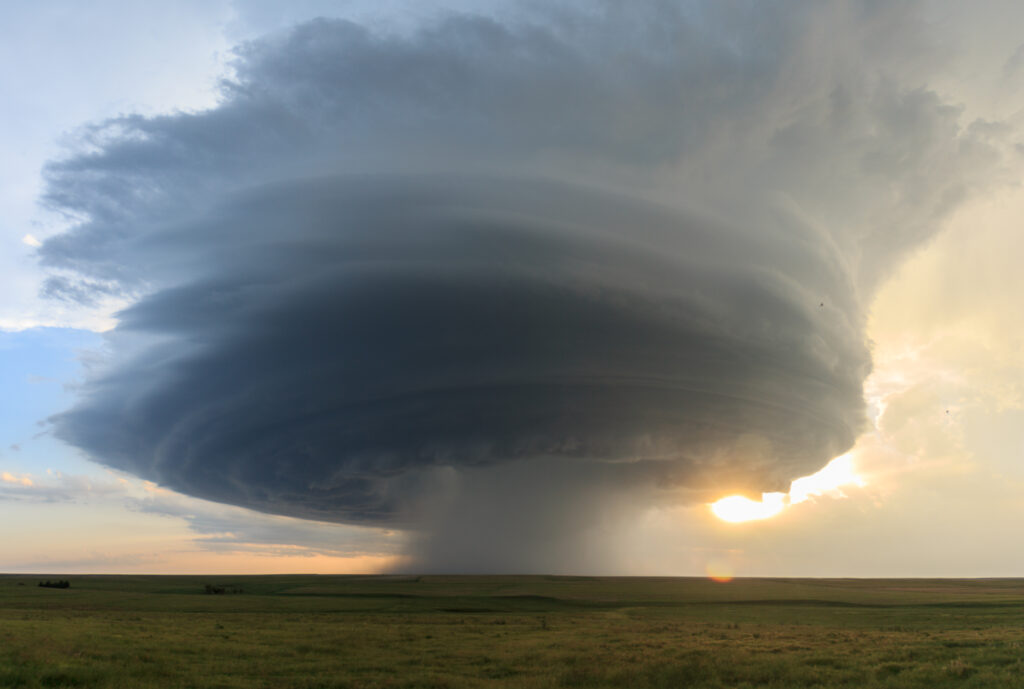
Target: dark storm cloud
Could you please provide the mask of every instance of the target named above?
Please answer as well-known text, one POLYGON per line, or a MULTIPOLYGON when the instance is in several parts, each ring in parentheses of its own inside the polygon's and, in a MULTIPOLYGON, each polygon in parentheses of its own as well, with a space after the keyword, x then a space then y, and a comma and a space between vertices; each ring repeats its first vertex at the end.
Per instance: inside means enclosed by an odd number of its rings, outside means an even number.
POLYGON ((123 290, 115 284, 107 284, 93 280, 74 280, 64 276, 50 276, 44 282, 41 289, 42 296, 51 299, 76 303, 88 306, 95 306, 100 298, 104 296, 122 296, 123 290))
MULTIPOLYGON (((555 456, 654 465, 667 480, 749 469, 751 483, 780 481, 849 446, 860 421, 860 383, 868 363, 857 329, 833 308, 824 311, 815 300, 842 301, 845 289, 831 257, 792 229, 784 238, 767 224, 754 237, 722 225, 613 196, 539 182, 444 178, 427 181, 380 177, 323 179, 256 192, 216 215, 216 226, 245 227, 247 240, 216 260, 217 277, 155 292, 122 313, 119 333, 172 337, 143 351, 130 365, 94 382, 81 406, 58 419, 61 435, 114 465, 203 497, 293 515, 350 521, 381 521, 399 514, 426 469, 555 456), (755 471, 740 456, 724 462, 718 455, 748 433, 770 442, 773 464, 755 471), (277 238, 285 222, 302 228, 301 242, 277 238)), ((198 242, 215 228, 204 222, 150 240, 169 254, 198 242)))
POLYGON ((193 495, 291 516, 428 529, 420 554, 426 566, 505 567, 510 554, 546 569, 585 516, 624 495, 781 486, 848 449, 862 425, 861 383, 871 367, 863 332, 863 303, 889 264, 931 232, 994 159, 982 131, 960 129, 957 110, 917 84, 900 86, 901 46, 914 41, 905 13, 855 8, 830 13, 793 3, 788 12, 726 11, 716 4, 688 14, 654 3, 645 9, 562 12, 544 25, 455 16, 409 37, 380 37, 350 23, 321 20, 243 47, 220 106, 204 113, 122 118, 93 128, 88 151, 50 165, 48 202, 83 221, 41 247, 42 260, 62 274, 49 288, 57 296, 87 299, 90 284, 140 295, 110 335, 110 359, 85 387, 78 406, 54 419, 59 435, 99 460, 193 495), (547 550, 537 547, 540 523, 558 535, 547 550), (906 30, 894 47, 893 25, 906 30))

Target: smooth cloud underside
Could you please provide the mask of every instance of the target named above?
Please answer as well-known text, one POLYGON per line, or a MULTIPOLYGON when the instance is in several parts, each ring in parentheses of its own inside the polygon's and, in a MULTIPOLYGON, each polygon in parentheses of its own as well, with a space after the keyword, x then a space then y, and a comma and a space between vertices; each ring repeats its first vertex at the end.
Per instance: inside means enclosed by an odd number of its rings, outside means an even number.
POLYGON ((203 113, 121 118, 92 129, 89 150, 49 166, 49 203, 84 220, 39 249, 43 262, 57 271, 47 288, 54 296, 88 301, 92 292, 136 295, 110 338, 110 361, 84 387, 79 405, 53 419, 60 436, 103 462, 193 495, 280 514, 334 521, 427 528, 422 562, 483 567, 528 562, 538 534, 569 541, 586 520, 566 518, 567 506, 594 511, 593 495, 696 493, 718 486, 764 490, 814 470, 849 447, 862 426, 862 383, 870 369, 861 306, 890 265, 929 234, 997 159, 986 128, 960 128, 957 110, 917 84, 902 87, 893 24, 912 37, 912 17, 862 10, 829 13, 795 4, 774 19, 708 10, 691 17, 655 4, 654 8, 557 15, 547 26, 455 16, 407 37, 381 37, 346 22, 320 20, 239 48, 236 72, 218 107, 203 113), (855 52, 867 36, 878 44, 871 63, 855 52), (823 41, 839 28, 857 40, 823 41))

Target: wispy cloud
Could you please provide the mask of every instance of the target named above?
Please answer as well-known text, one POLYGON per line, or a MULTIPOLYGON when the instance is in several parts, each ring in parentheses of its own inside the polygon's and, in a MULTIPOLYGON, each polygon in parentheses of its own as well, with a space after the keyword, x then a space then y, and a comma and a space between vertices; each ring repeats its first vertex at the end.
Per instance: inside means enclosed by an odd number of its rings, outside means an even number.
POLYGON ((30 487, 34 485, 32 480, 27 474, 15 475, 9 472, 5 471, 0 474, 0 482, 8 483, 23 486, 30 487))
POLYGON ((200 501, 168 491, 150 491, 147 496, 128 500, 129 508, 144 513, 183 519, 196 535, 194 543, 203 549, 220 552, 247 552, 270 555, 308 556, 323 555, 331 557, 375 556, 396 555, 404 548, 406 537, 398 532, 382 529, 354 527, 267 515, 239 508, 200 501))
MULTIPOLYGON (((403 534, 385 529, 354 527, 268 515, 240 508, 208 502, 179 494, 150 482, 113 474, 104 479, 52 472, 39 476, 2 471, 0 475, 0 502, 5 500, 32 503, 64 503, 120 505, 127 511, 179 520, 192 532, 191 544, 202 550, 224 553, 278 554, 303 557, 324 556, 337 558, 394 556, 403 548, 406 538, 403 534)), ((62 564, 100 565, 107 561, 101 558, 95 561, 39 561, 56 569, 62 564)), ((110 565, 133 564, 126 560, 109 560, 110 565)), ((25 571, 28 564, 17 564, 17 570, 25 571)))
POLYGON ((122 494, 125 490, 124 485, 114 480, 99 480, 84 476, 67 476, 56 472, 45 476, 34 476, 30 474, 15 474, 5 471, 0 476, 0 501, 5 500, 32 502, 85 502, 122 494))

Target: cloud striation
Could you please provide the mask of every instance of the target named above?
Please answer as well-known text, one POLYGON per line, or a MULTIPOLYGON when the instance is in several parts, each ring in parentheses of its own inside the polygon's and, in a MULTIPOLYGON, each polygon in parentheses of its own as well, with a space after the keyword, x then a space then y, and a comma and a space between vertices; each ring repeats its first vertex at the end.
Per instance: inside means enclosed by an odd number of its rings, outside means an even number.
POLYGON ((701 500, 722 489, 776 490, 849 448, 863 425, 862 384, 871 367, 863 329, 865 300, 901 257, 937 230, 943 217, 988 177, 998 158, 989 127, 961 126, 959 110, 928 89, 914 57, 930 49, 910 5, 787 3, 782 11, 708 3, 678 10, 660 2, 491 18, 454 14, 406 35, 381 34, 345 21, 322 19, 240 46, 217 108, 147 118, 130 114, 89 128, 81 150, 49 165, 47 202, 79 222, 38 249, 52 296, 86 302, 115 293, 131 298, 75 408, 52 418, 59 436, 103 463, 198 497, 289 516, 408 529, 415 534, 412 566, 424 569, 567 571, 606 563, 583 534, 658 501, 701 500))

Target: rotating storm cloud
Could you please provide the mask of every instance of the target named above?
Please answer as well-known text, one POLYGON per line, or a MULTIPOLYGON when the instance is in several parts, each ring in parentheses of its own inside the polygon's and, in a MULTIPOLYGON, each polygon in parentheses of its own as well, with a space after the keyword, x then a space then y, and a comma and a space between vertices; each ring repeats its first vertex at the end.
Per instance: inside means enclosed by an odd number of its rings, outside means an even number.
POLYGON ((629 516, 652 504, 708 501, 731 491, 775 492, 847 451, 865 426, 862 385, 871 368, 864 309, 880 280, 980 183, 997 158, 990 128, 963 124, 958 110, 926 87, 905 57, 919 31, 912 9, 792 3, 773 9, 645 3, 496 18, 454 14, 406 34, 385 34, 341 20, 318 20, 240 46, 216 108, 150 117, 128 115, 90 127, 80 151, 49 165, 47 203, 78 221, 38 249, 50 297, 87 303, 127 300, 75 407, 51 418, 58 435, 99 462, 198 497, 282 515, 404 529, 414 534, 410 554, 422 569, 549 570, 578 555, 578 534, 597 519, 629 516))

